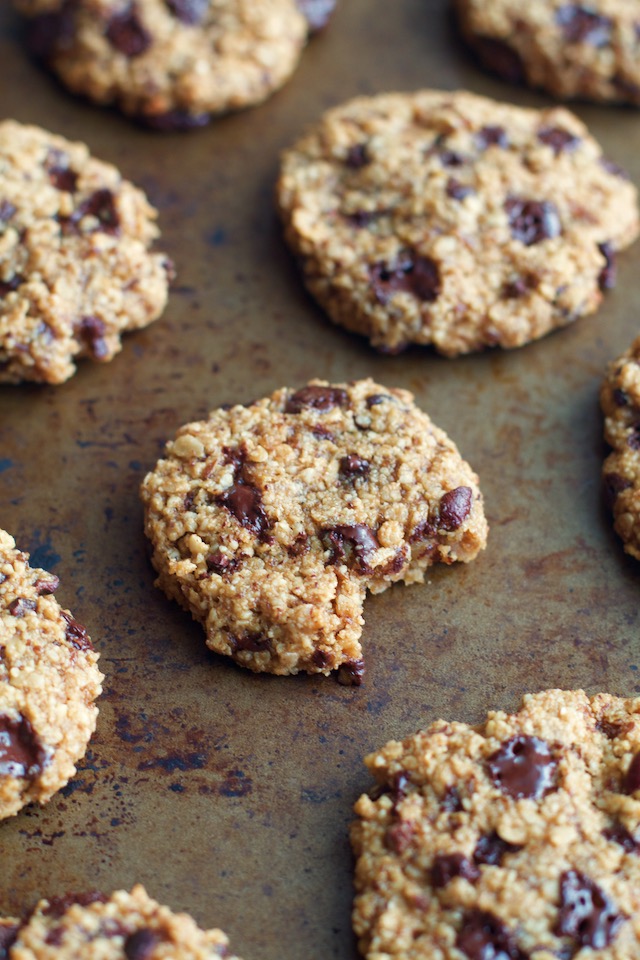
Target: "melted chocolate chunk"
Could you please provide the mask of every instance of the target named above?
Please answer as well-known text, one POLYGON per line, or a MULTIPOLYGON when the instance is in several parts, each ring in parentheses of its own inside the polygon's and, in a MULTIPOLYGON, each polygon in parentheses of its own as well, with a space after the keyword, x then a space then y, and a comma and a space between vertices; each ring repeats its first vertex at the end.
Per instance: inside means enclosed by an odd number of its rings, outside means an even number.
POLYGON ((242 634, 231 638, 231 642, 234 653, 240 651, 257 652, 272 651, 272 644, 270 638, 256 632, 246 632, 242 634))
POLYGON ((365 401, 366 405, 369 409, 374 406, 376 406, 386 401, 392 400, 391 396, 387 394, 375 394, 367 396, 365 401))
POLYGON ((337 407, 344 408, 348 407, 348 396, 345 390, 329 386, 309 385, 299 390, 290 396, 285 403, 284 412, 297 414, 307 407, 323 413, 337 407))
POLYGON ((387 847, 399 855, 403 853, 411 846, 415 833, 415 827, 413 821, 402 821, 387 828, 385 835, 385 843, 387 847))
POLYGON ((36 592, 39 596, 49 595, 55 592, 58 588, 60 584, 59 578, 55 575, 51 575, 47 578, 37 578, 33 585, 36 592))
POLYGON ((475 910, 470 910, 463 916, 462 927, 456 938, 456 947, 472 960, 528 960, 527 955, 517 947, 509 930, 497 917, 487 911, 475 910))
POLYGON ((17 923, 9 926, 0 926, 0 960, 6 960, 10 955, 10 949, 16 941, 19 932, 23 924, 17 923))
POLYGON ((513 737, 504 743, 488 760, 489 774, 494 784, 505 794, 515 799, 526 798, 540 799, 557 788, 555 780, 557 765, 546 742, 536 737, 523 735, 513 737))
POLYGON ((594 47, 599 48, 607 45, 611 42, 612 20, 576 4, 565 4, 556 11, 556 21, 561 28, 565 39, 571 43, 586 43, 594 47))
POLYGON ((522 846, 512 844, 504 840, 495 832, 483 836, 479 839, 474 851, 473 858, 474 863, 478 865, 500 865, 505 855, 509 853, 515 853, 522 849, 522 846))
POLYGON ((209 0, 166 0, 167 5, 176 18, 188 25, 193 25, 201 23, 209 6, 209 0))
POLYGON ((470 195, 475 194, 475 189, 469 185, 466 185, 454 178, 449 178, 446 185, 445 192, 449 198, 461 201, 470 195))
POLYGON ((311 660, 314 665, 320 669, 325 669, 331 666, 333 662, 333 656, 329 651, 318 649, 316 649, 312 655, 311 660))
POLYGON ((119 233, 120 221, 113 193, 107 188, 96 191, 77 206, 73 213, 68 217, 59 217, 62 233, 66 235, 79 231, 81 222, 85 216, 89 216, 98 220, 98 224, 94 229, 113 235, 119 233))
POLYGON ((503 41, 488 37, 480 37, 475 40, 475 48, 481 62, 503 79, 510 83, 518 84, 525 82, 526 76, 523 62, 518 52, 503 41))
POLYGON ((622 407, 628 405, 629 401, 628 395, 623 391, 619 388, 615 388, 612 393, 613 398, 617 406, 622 407))
POLYGON ((134 58, 142 54, 151 46, 152 40, 151 35, 141 23, 135 2, 122 12, 112 17, 105 31, 105 35, 114 48, 129 58, 134 58))
POLYGON ((507 132, 502 126, 496 125, 488 125, 482 127, 475 136, 475 142, 479 149, 484 150, 491 146, 497 146, 504 149, 509 146, 509 140, 507 132))
POLYGON ((598 279, 598 283, 601 290, 606 290, 611 289, 615 286, 617 270, 616 271, 615 255, 613 245, 609 242, 605 242, 597 245, 605 260, 605 265, 600 272, 598 279))
POLYGON ((556 237, 561 234, 561 223, 556 206, 548 201, 537 201, 516 197, 509 197, 505 203, 505 210, 507 214, 512 235, 517 240, 528 246, 556 237))
POLYGON ((611 944, 626 917, 618 911, 616 906, 596 883, 579 871, 570 870, 562 874, 560 881, 560 908, 555 931, 556 935, 572 937, 581 947, 589 947, 596 950, 603 949, 611 944))
POLYGON ((45 167, 47 171, 50 183, 59 190, 72 193, 76 190, 78 178, 78 174, 74 170, 69 167, 69 160, 68 156, 64 151, 57 149, 51 149, 49 152, 45 161, 45 167))
POLYGON ((215 498, 215 502, 225 507, 240 523, 244 527, 257 536, 261 541, 265 542, 269 539, 270 521, 262 505, 261 494, 258 489, 242 480, 238 480, 234 485, 215 498))
POLYGON ((439 152, 438 156, 443 166, 448 167, 458 167, 463 165, 466 161, 465 157, 456 151, 444 150, 439 152))
POLYGON ((0 715, 0 777, 33 778, 41 773, 48 759, 48 751, 44 748, 29 722, 25 717, 15 720, 5 715, 0 715))
MULTIPOLYGON (((633 729, 633 723, 629 721, 625 722, 617 722, 611 721, 605 717, 601 717, 595 724, 596 729, 609 739, 615 739, 628 733, 633 729)), ((617 481, 614 481, 613 486, 618 486, 619 481, 624 482, 620 489, 625 489, 632 484, 623 478, 616 474, 610 474, 604 479, 617 478, 617 481)), ((616 492, 621 492, 617 489, 616 492)))
POLYGON ((67 0, 57 12, 46 13, 35 17, 31 21, 27 29, 27 46, 31 55, 39 59, 47 60, 72 45, 75 35, 74 4, 73 0, 67 0))
POLYGON ((340 459, 339 470, 341 476, 348 479, 359 477, 367 477, 370 471, 370 464, 366 459, 362 458, 356 454, 347 454, 340 459))
POLYGON ((99 360, 105 359, 109 354, 109 348, 105 339, 106 325, 100 318, 93 316, 86 316, 81 318, 80 322, 75 325, 74 331, 85 349, 94 359, 99 360))
POLYGON ((455 786, 446 787, 446 790, 441 802, 441 806, 444 811, 450 813, 455 813, 460 812, 464 809, 459 792, 455 786))
POLYGON ((127 937, 123 945, 124 954, 128 960, 146 960, 153 953, 155 946, 164 940, 159 932, 148 929, 141 929, 127 937))
POLYGON ((37 601, 31 598, 18 597, 11 602, 8 607, 8 612, 13 616, 19 618, 23 617, 27 612, 35 610, 37 606, 37 601))
POLYGON ((182 109, 176 109, 160 114, 150 114, 140 115, 135 119, 148 128, 164 132, 181 131, 200 128, 206 125, 210 119, 210 115, 206 113, 202 114, 192 114, 182 109))
POLYGON ((205 559, 205 563, 208 571, 221 575, 231 572, 238 566, 238 561, 218 551, 216 551, 207 555, 205 559))
POLYGON ((6 200, 0 200, 0 223, 8 223, 14 215, 18 209, 13 204, 6 200))
POLYGON ((571 152, 575 150, 581 141, 581 138, 572 134, 566 129, 559 127, 546 127, 539 129, 537 136, 539 140, 552 148, 556 156, 563 152, 571 152))
POLYGON ((307 553, 310 550, 308 534, 304 533, 299 533, 296 537, 292 544, 289 545, 287 549, 290 556, 297 557, 301 556, 307 553))
POLYGON ((347 661, 339 666, 337 673, 337 682, 344 686, 361 686, 364 678, 364 661, 361 659, 347 661))
POLYGON ((603 835, 606 839, 619 845, 628 853, 640 854, 640 844, 621 823, 618 822, 603 831, 603 835))
POLYGON ((19 274, 13 274, 15 275, 6 281, 0 281, 0 297, 4 297, 11 292, 16 291, 25 279, 19 274))
POLYGON ((504 299, 518 299, 526 295, 538 287, 540 277, 531 273, 523 276, 519 276, 513 280, 506 282, 502 288, 501 295, 504 299))
POLYGON ((373 530, 364 524, 356 524, 354 525, 340 525, 333 528, 328 528, 323 531, 321 538, 331 552, 330 563, 344 563, 362 571, 368 569, 367 562, 369 556, 379 548, 379 543, 373 530))
POLYGON ((324 424, 315 424, 311 431, 314 437, 319 440, 334 442, 335 437, 332 431, 327 428, 324 424))
POLYGON ((346 215, 346 219, 358 229, 363 229, 369 226, 379 215, 379 213, 375 211, 358 210, 353 213, 346 215))
POLYGON ((78 622, 69 614, 61 610, 61 614, 66 623, 65 636, 68 642, 78 650, 92 650, 93 646, 87 634, 85 627, 78 622))
POLYGON ((363 142, 351 146, 348 150, 345 159, 345 165, 352 169, 359 169, 367 165, 370 161, 367 151, 367 143, 363 142))
POLYGON ((438 855, 435 859, 431 871, 431 882, 435 888, 440 888, 445 886, 454 878, 459 876, 472 882, 478 879, 480 872, 476 866, 461 853, 438 855))
POLYGON ((438 527, 446 531, 457 530, 470 514, 472 503, 472 490, 465 486, 460 486, 444 494, 440 501, 439 511, 440 515, 438 527))
POLYGON ((441 285, 438 265, 431 258, 407 253, 399 258, 394 264, 378 263, 371 267, 369 272, 374 295, 380 304, 386 304, 396 292, 406 292, 425 302, 435 302, 441 291, 441 285))
POLYGON ((67 912, 69 908, 75 904, 85 907, 97 902, 104 903, 107 901, 107 897, 101 893, 96 891, 82 893, 68 893, 64 896, 48 898, 47 906, 43 909, 43 915, 54 918, 60 918, 67 912))
POLYGON ((632 794, 639 790, 640 790, 640 753, 636 753, 632 760, 630 765, 624 777, 623 792, 627 794, 632 794))
POLYGON ((333 12, 336 0, 296 0, 296 4, 299 10, 307 20, 310 32, 315 33, 325 28, 329 21, 333 12))

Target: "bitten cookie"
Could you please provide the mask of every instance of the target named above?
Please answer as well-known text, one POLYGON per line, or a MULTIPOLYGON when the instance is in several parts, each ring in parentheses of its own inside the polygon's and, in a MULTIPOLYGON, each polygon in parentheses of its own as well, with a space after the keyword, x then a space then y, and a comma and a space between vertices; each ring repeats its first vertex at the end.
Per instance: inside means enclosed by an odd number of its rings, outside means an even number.
POLYGON ((335 323, 368 337, 378 350, 395 353, 412 343, 431 345, 450 357, 491 346, 518 347, 597 309, 603 289, 613 284, 613 253, 629 244, 639 232, 636 190, 619 167, 607 160, 581 121, 564 109, 532 110, 499 103, 465 92, 423 91, 411 94, 390 94, 353 100, 326 113, 319 124, 283 155, 277 197, 287 242, 300 260, 306 285, 335 323))
MULTIPOLYGON (((7 934, 8 943, 2 956, 10 960, 136 960, 213 960, 221 957, 236 960, 228 951, 228 939, 219 929, 201 930, 187 913, 178 914, 152 900, 141 885, 135 885, 131 892, 117 891, 107 898, 99 894, 91 894, 41 900, 23 922, 13 921, 13 932, 7 934)), ((3 944, 0 930, 0 951, 3 944)))
POLYGON ((533 87, 543 88, 559 99, 577 98, 640 105, 640 49, 639 12, 636 0, 591 0, 584 4, 567 3, 562 0, 542 0, 524 4, 518 0, 454 0, 463 34, 483 65, 510 83, 526 83, 533 87))
POLYGON ((27 555, 17 550, 13 538, 0 529, 0 817, 8 817, 18 812, 25 804, 36 801, 43 804, 74 775, 76 761, 83 756, 88 742, 95 728, 98 711, 94 703, 101 691, 102 675, 97 666, 98 657, 84 628, 65 610, 60 607, 53 595, 59 584, 57 577, 43 570, 29 567, 27 555))
POLYGON ((363 603, 367 589, 378 594, 395 581, 421 582, 426 568, 437 562, 471 561, 485 545, 487 529, 477 477, 452 443, 414 404, 410 393, 364 381, 333 385, 317 380, 298 390, 283 389, 250 405, 214 410, 206 421, 185 425, 142 485, 146 532, 152 543, 158 585, 205 627, 208 647, 255 671, 289 674, 301 671, 326 674, 340 666, 339 680, 358 685, 364 672, 360 642, 363 603))
POLYGON ((124 112, 160 129, 169 130, 201 126, 216 114, 260 103, 287 81, 295 69, 309 32, 323 27, 334 4, 326 0, 207 0, 15 0, 16 7, 32 18, 27 38, 34 54, 45 61, 71 91, 88 97, 101 104, 115 104, 124 112))
POLYGON ((379 787, 356 802, 359 819, 352 827, 352 842, 357 858, 354 925, 364 957, 439 960, 625 960, 640 956, 640 700, 553 690, 525 697, 519 713, 489 712, 487 722, 477 727, 439 721, 401 743, 393 741, 365 760, 379 787))
POLYGON ((166 303, 171 264, 166 257, 149 249, 158 232, 154 222, 156 214, 141 191, 122 178, 115 167, 92 158, 85 144, 74 143, 35 127, 4 120, 0 125, 0 382, 16 383, 25 380, 59 384, 75 373, 75 359, 85 357, 105 363, 121 349, 121 333, 147 325, 159 316, 166 303))
POLYGON ((605 440, 614 449, 605 461, 603 469, 604 483, 613 512, 615 530, 623 541, 625 551, 640 560, 640 337, 638 337, 627 352, 610 366, 601 391, 601 403, 605 418, 605 440))

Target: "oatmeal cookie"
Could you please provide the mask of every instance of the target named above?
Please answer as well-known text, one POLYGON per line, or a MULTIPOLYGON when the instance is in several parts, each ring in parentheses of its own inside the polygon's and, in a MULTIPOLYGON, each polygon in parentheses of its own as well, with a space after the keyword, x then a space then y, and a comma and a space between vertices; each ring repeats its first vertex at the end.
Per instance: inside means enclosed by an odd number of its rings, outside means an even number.
POLYGON ((627 960, 640 956, 640 700, 552 690, 525 697, 519 713, 490 712, 485 723, 476 727, 440 721, 402 742, 391 742, 365 760, 379 787, 358 800, 351 838, 357 859, 354 925, 364 957, 424 960, 627 960))
POLYGON ((284 154, 276 196, 288 243, 301 263, 306 285, 333 321, 367 337, 378 350, 395 353, 412 343, 431 345, 450 357, 491 346, 518 347, 597 309, 604 288, 613 284, 613 254, 633 241, 639 230, 636 190, 619 167, 606 159, 582 122, 564 109, 532 110, 499 103, 465 92, 424 91, 356 99, 327 112, 318 125, 284 154))
POLYGON ((625 551, 640 560, 640 337, 638 337, 627 352, 611 365, 601 391, 601 403, 605 418, 605 440, 614 450, 604 462, 603 473, 605 486, 613 511, 615 529, 623 541, 625 551))
POLYGON ((287 81, 297 65, 309 33, 324 26, 334 4, 324 0, 196 0, 15 0, 15 6, 31 18, 28 34, 30 49, 41 58, 70 90, 102 104, 115 104, 125 113, 163 131, 202 126, 214 115, 260 103, 287 81))
POLYGON ((204 626, 208 647, 255 671, 289 674, 301 671, 326 674, 339 667, 339 680, 359 684, 364 670, 360 642, 363 603, 367 589, 378 594, 395 581, 422 582, 425 569, 436 562, 470 561, 485 545, 487 529, 477 477, 445 434, 415 404, 407 391, 382 387, 369 380, 333 385, 317 380, 298 390, 283 389, 250 405, 214 410, 206 421, 185 425, 142 485, 147 534, 153 545, 153 563, 158 573, 157 585, 186 609, 204 626))
MULTIPOLYGON (((0 954, 8 960, 126 960, 215 960, 224 956, 228 960, 238 960, 228 953, 228 939, 219 929, 201 930, 187 913, 176 914, 151 899, 139 883, 130 891, 116 891, 108 898, 100 894, 72 895, 40 901, 23 922, 15 922, 5 953, 0 954)), ((0 952, 2 947, 2 931, 0 931, 0 952)))
POLYGON ((121 333, 147 325, 159 316, 166 303, 171 264, 166 257, 149 249, 158 232, 154 222, 156 213, 142 192, 121 177, 116 168, 91 157, 87 147, 34 127, 8 121, 0 122, 0 382, 38 381, 59 384, 75 373, 75 358, 85 357, 105 363, 121 349, 121 333))
POLYGON ((98 710, 94 703, 101 691, 102 676, 97 666, 98 654, 94 651, 86 631, 67 610, 61 608, 53 595, 59 584, 58 578, 44 570, 30 567, 27 554, 18 550, 12 537, 0 529, 0 817, 8 817, 18 812, 25 804, 36 801, 43 804, 75 774, 75 762, 84 755, 88 741, 95 728, 98 710))
POLYGON ((559 99, 577 98, 601 102, 625 103, 640 106, 640 13, 636 0, 591 0, 584 4, 567 3, 562 0, 542 0, 524 4, 518 0, 454 0, 463 34, 483 65, 510 83, 526 83, 532 87, 544 89, 559 99))

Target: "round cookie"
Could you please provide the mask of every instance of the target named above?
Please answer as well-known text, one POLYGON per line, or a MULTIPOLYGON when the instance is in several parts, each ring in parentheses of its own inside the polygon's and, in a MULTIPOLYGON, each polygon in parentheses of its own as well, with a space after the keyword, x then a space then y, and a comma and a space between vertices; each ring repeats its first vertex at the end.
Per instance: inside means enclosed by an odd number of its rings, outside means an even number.
POLYGON ((596 101, 640 105, 640 18, 637 0, 591 0, 584 4, 567 3, 563 0, 542 0, 524 4, 518 0, 454 0, 462 32, 483 65, 511 83, 526 83, 535 88, 542 88, 559 99, 579 98, 596 101))
POLYGON ((640 560, 640 337, 638 337, 627 352, 610 366, 601 391, 601 404, 605 417, 605 440, 614 449, 605 461, 603 469, 604 483, 613 512, 615 530, 623 541, 625 551, 640 560))
POLYGON ((311 0, 300 0, 301 6, 309 8, 309 22, 294 0, 97 0, 14 0, 16 7, 33 19, 29 28, 29 44, 35 55, 44 60, 70 90, 102 104, 116 104, 122 111, 164 131, 204 125, 211 115, 234 110, 262 102, 289 79, 295 68, 310 31, 319 28, 328 18, 332 4, 311 0))
POLYGON ((85 357, 106 363, 121 349, 121 333, 147 325, 159 316, 166 303, 171 264, 164 255, 150 252, 150 245, 158 233, 154 221, 156 214, 141 191, 122 178, 116 168, 91 157, 87 147, 34 127, 8 121, 0 122, 0 382, 38 381, 59 384, 75 373, 75 358, 85 357))
POLYGON ((282 389, 252 404, 211 411, 208 420, 184 426, 142 486, 146 532, 152 543, 158 585, 204 626, 208 647, 255 671, 289 674, 301 671, 326 674, 340 667, 338 678, 345 684, 360 684, 364 672, 360 642, 365 591, 382 592, 395 581, 416 582, 423 579, 425 569, 436 562, 470 561, 485 546, 487 529, 477 478, 451 441, 415 405, 408 391, 384 388, 369 380, 333 385, 317 380, 298 390, 282 389))
POLYGON ((43 804, 75 774, 75 762, 84 755, 89 740, 95 728, 98 711, 94 703, 101 691, 102 675, 97 666, 98 657, 84 628, 52 596, 59 584, 58 578, 46 571, 28 566, 28 555, 17 550, 13 538, 0 529, 0 817, 14 816, 25 804, 36 801, 43 804))
POLYGON ((14 931, 6 954, 7 960, 114 960, 217 960, 221 957, 236 960, 228 951, 228 939, 219 929, 201 930, 187 913, 176 914, 150 898, 139 883, 129 892, 123 890, 114 892, 109 898, 96 894, 69 896, 40 901, 24 921, 14 931))
POLYGON ((352 827, 352 841, 357 860, 354 924, 363 957, 423 960, 625 960, 640 956, 640 700, 553 690, 525 697, 519 713, 490 712, 486 723, 476 727, 440 721, 402 742, 391 742, 365 760, 379 787, 356 802, 359 819, 352 827))
POLYGON ((563 108, 536 111, 499 103, 465 92, 424 91, 355 99, 326 113, 319 124, 284 154, 277 193, 286 240, 301 262, 306 286, 335 322, 367 337, 380 351, 396 353, 411 343, 430 344, 448 357, 492 346, 517 347, 596 309, 604 288, 613 284, 612 259, 615 251, 629 244, 638 234, 637 192, 622 170, 607 160, 580 120, 563 108))

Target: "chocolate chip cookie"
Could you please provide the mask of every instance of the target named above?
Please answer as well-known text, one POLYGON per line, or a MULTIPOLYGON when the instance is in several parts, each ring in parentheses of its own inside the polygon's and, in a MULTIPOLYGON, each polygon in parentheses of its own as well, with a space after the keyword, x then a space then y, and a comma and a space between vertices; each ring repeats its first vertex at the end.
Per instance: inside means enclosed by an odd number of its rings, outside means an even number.
POLYGON ((357 857, 354 923, 364 957, 455 960, 583 960, 629 960, 640 955, 640 700, 553 690, 525 697, 519 713, 490 712, 486 722, 476 727, 442 720, 402 742, 391 742, 365 760, 379 786, 355 804, 359 820, 352 826, 352 842, 357 857))
POLYGON ((105 363, 121 349, 121 333, 147 325, 159 316, 166 303, 171 264, 164 255, 149 251, 156 234, 155 213, 142 192, 121 177, 116 168, 91 157, 87 147, 34 127, 8 121, 0 122, 0 382, 38 381, 59 384, 76 372, 75 359, 85 357, 105 363))
POLYGON ((593 0, 583 4, 567 3, 562 0, 545 0, 524 4, 518 0, 454 0, 463 34, 478 56, 483 65, 511 83, 524 83, 546 90, 559 99, 579 98, 603 102, 626 103, 640 106, 640 13, 635 0, 593 0))
POLYGON ((615 530, 623 541, 625 551, 640 560, 640 337, 638 337, 627 352, 610 366, 601 391, 601 403, 605 418, 605 440, 614 450, 604 462, 603 472, 605 487, 613 512, 615 530))
POLYGON ((0 817, 8 817, 18 812, 25 804, 35 801, 43 804, 75 774, 75 762, 83 756, 95 726, 98 711, 94 703, 101 691, 102 676, 97 666, 98 654, 94 651, 85 628, 60 606, 53 595, 59 584, 58 578, 44 570, 30 567, 27 554, 18 550, 12 537, 0 529, 0 817))
POLYGON ((178 914, 152 900, 141 885, 135 885, 131 891, 118 890, 108 898, 97 893, 41 900, 23 921, 9 921, 4 930, 0 929, 0 955, 8 960, 138 960, 215 960, 221 957, 236 960, 228 951, 228 939, 219 929, 201 930, 187 913, 178 914))
POLYGON ((518 347, 597 309, 605 287, 612 285, 614 252, 631 243, 638 233, 637 192, 621 169, 607 159, 580 119, 561 108, 538 111, 499 103, 465 92, 424 91, 359 98, 329 111, 315 127, 284 155, 277 193, 286 239, 302 265, 305 283, 335 323, 368 337, 378 350, 396 353, 411 343, 430 344, 450 357, 491 346, 518 347))
POLYGON ((281 389, 253 404, 212 411, 208 420, 185 425, 142 485, 146 532, 153 545, 153 563, 158 573, 157 584, 204 626, 208 647, 255 671, 289 674, 301 671, 326 674, 340 667, 338 678, 348 685, 362 680, 362 609, 367 589, 379 593, 396 581, 421 582, 426 568, 437 562, 471 561, 485 545, 487 529, 477 477, 449 439, 415 405, 409 392, 380 386, 369 380, 334 385, 317 380, 297 390, 281 389))
POLYGON ((68 88, 101 104, 115 104, 123 111, 161 130, 169 130, 201 126, 213 115, 259 103, 284 84, 295 69, 309 33, 325 25, 334 3, 325 0, 226 0, 16 0, 14 4, 31 18, 28 34, 30 49, 55 72, 68 88))

